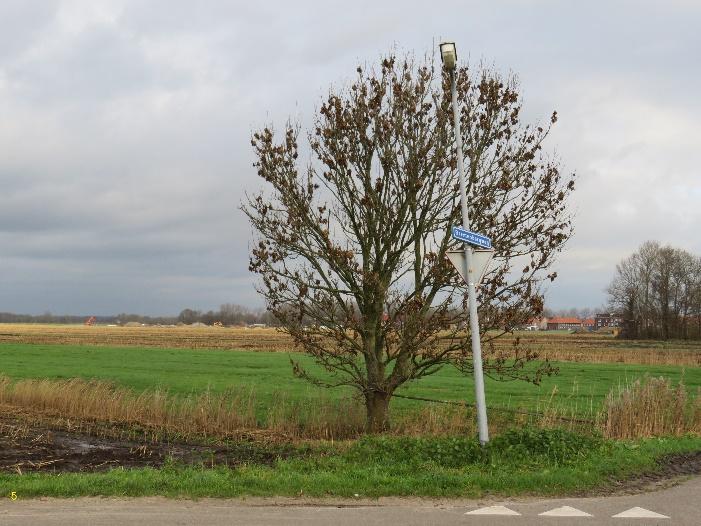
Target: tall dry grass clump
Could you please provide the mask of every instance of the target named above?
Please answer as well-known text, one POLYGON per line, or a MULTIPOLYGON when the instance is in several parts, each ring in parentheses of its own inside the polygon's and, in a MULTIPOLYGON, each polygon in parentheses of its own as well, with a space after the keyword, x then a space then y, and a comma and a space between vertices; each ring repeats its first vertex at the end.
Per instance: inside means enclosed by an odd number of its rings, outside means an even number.
MULTIPOLYGON (((365 432, 366 416, 362 401, 353 398, 330 399, 323 396, 306 399, 290 399, 284 392, 275 393, 271 402, 262 409, 253 389, 243 392, 229 391, 218 395, 207 391, 197 396, 179 397, 158 390, 139 393, 104 381, 75 379, 66 380, 28 379, 16 381, 0 375, 0 404, 18 406, 78 421, 94 421, 143 426, 153 431, 167 432, 184 438, 208 436, 221 438, 234 437, 249 431, 265 431, 294 439, 338 440, 358 437, 365 432)), ((465 406, 430 404, 419 409, 396 412, 391 433, 399 435, 472 435, 476 433, 474 410, 465 406)), ((506 426, 495 418, 491 423, 493 430, 506 426)))
MULTIPOLYGON (((275 393, 271 401, 263 406, 253 389, 215 393, 210 392, 184 397, 157 390, 138 393, 103 381, 75 379, 66 380, 28 379, 15 381, 0 375, 0 404, 22 407, 82 423, 103 422, 126 425, 132 431, 136 425, 151 432, 183 438, 234 438, 250 432, 263 432, 292 439, 340 440, 358 437, 365 432, 365 412, 362 402, 353 398, 333 399, 322 397, 291 399, 283 392, 275 393)), ((512 408, 490 408, 490 432, 496 434, 506 429, 527 425, 543 428, 564 427, 573 431, 589 432, 596 430, 608 438, 634 438, 695 433, 701 434, 701 390, 692 397, 683 383, 675 385, 667 378, 647 378, 610 391, 602 407, 569 407, 556 403, 557 389, 533 411, 512 408)), ((476 434, 474 409, 457 403, 429 404, 420 407, 395 411, 390 434, 409 436, 472 436, 476 434)))
POLYGON ((689 433, 701 433, 701 390, 697 391, 696 397, 690 397, 683 381, 674 386, 669 378, 654 378, 648 377, 642 380, 637 380, 628 386, 612 390, 608 395, 598 419, 600 428, 606 438, 634 438, 673 435, 681 435, 689 433))
MULTIPOLYGON (((422 436, 474 436, 477 432, 475 412, 473 408, 460 405, 430 403, 418 409, 399 412, 394 417, 392 421, 391 432, 397 435, 422 436)), ((490 420, 490 429, 494 429, 498 425, 495 420, 490 420)))
POLYGON ((105 381, 75 379, 65 380, 27 379, 14 382, 6 376, 0 376, 0 404, 25 407, 67 418, 123 424, 136 424, 153 430, 175 434, 182 437, 211 436, 222 438, 232 437, 248 431, 264 430, 294 438, 340 439, 358 436, 364 431, 365 417, 362 408, 355 401, 344 399, 291 400, 279 392, 265 410, 257 411, 258 404, 254 390, 243 392, 230 391, 215 395, 208 391, 196 396, 178 397, 159 390, 136 393, 129 389, 117 387, 105 381))
POLYGON ((256 423, 251 401, 239 396, 228 396, 212 397, 207 393, 195 398, 179 399, 159 390, 145 392, 137 394, 128 389, 116 387, 105 381, 74 379, 59 381, 44 379, 29 379, 12 382, 8 377, 0 377, 0 403, 23 407, 55 414, 68 418, 103 421, 114 423, 137 424, 164 431, 176 432, 180 434, 226 435, 256 423))

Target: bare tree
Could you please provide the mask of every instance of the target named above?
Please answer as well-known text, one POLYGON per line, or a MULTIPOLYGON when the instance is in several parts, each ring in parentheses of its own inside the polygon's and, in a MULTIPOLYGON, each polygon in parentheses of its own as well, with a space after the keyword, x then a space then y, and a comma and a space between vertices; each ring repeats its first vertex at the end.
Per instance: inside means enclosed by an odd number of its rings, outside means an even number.
POLYGON ((640 291, 639 298, 641 303, 636 307, 644 332, 645 337, 652 337, 656 332, 655 324, 658 317, 654 300, 655 296, 653 288, 655 271, 658 263, 658 255, 660 248, 659 242, 654 241, 648 241, 643 244, 638 252, 633 255, 636 262, 640 279, 640 291))
POLYGON ((689 318, 692 323, 689 324, 694 327, 693 320, 695 320, 695 333, 697 338, 701 338, 701 257, 695 259, 692 265, 690 284, 690 309, 689 318))
POLYGON ((610 304, 613 309, 624 314, 624 323, 623 332, 626 337, 635 338, 639 336, 642 317, 639 309, 641 304, 640 298, 641 294, 640 283, 640 269, 637 254, 636 254, 625 259, 616 266, 616 274, 607 290, 610 300, 610 304))
MULTIPOLYGON (((389 401, 398 386, 431 374, 449 362, 470 373, 470 336, 466 333, 465 294, 458 276, 446 259, 446 251, 459 247, 449 236, 450 225, 459 224, 455 150, 453 143, 448 79, 433 62, 387 56, 377 69, 358 68, 354 82, 326 98, 307 137, 312 159, 304 168, 298 164, 300 127, 290 123, 279 137, 269 127, 253 134, 252 143, 257 160, 254 165, 272 192, 249 196, 243 207, 259 237, 250 258, 250 270, 259 274, 267 306, 300 348, 315 358, 329 374, 321 379, 294 363, 295 374, 323 386, 352 386, 364 397, 369 431, 387 428, 389 401)), ((541 148, 557 115, 542 127, 521 124, 521 104, 516 80, 483 68, 473 72, 464 67, 456 73, 468 178, 467 184, 474 228, 491 236, 496 250, 495 262, 479 290, 481 331, 487 347, 484 372, 497 378, 519 378, 538 382, 542 374, 553 372, 550 366, 524 367, 535 355, 516 346, 511 356, 498 355, 488 346, 495 334, 486 335, 486 329, 508 330, 542 311, 543 303, 539 283, 556 275, 546 271, 573 231, 565 203, 574 186, 572 176, 562 177, 558 161, 544 154, 541 148)))
POLYGON ((701 337, 701 322, 699 322, 699 296, 701 292, 701 260, 688 252, 668 246, 662 247, 658 242, 648 241, 642 245, 640 249, 617 265, 614 277, 608 288, 609 302, 611 306, 622 314, 626 320, 623 336, 630 338, 642 337, 663 339, 701 337))

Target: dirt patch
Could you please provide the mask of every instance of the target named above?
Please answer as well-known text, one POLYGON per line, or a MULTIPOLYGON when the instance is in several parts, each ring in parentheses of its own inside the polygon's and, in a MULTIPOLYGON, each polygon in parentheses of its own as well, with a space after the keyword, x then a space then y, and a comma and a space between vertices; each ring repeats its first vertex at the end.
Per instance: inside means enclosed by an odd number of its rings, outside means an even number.
POLYGON ((638 494, 663 489, 677 485, 688 477, 701 475, 701 451, 668 455, 659 459, 657 465, 654 469, 627 478, 611 480, 609 484, 601 488, 582 492, 575 496, 609 496, 638 494))
POLYGON ((4 411, 0 418, 0 471, 17 473, 32 472, 87 472, 102 471, 120 466, 125 468, 158 467, 171 460, 186 464, 204 465, 213 467, 222 465, 232 467, 246 463, 271 464, 278 458, 289 458, 297 453, 291 445, 262 443, 255 440, 245 439, 214 445, 199 444, 165 440, 127 439, 117 438, 125 431, 116 427, 110 430, 102 426, 99 435, 65 430, 71 426, 52 425, 50 418, 30 418, 20 412, 4 411))

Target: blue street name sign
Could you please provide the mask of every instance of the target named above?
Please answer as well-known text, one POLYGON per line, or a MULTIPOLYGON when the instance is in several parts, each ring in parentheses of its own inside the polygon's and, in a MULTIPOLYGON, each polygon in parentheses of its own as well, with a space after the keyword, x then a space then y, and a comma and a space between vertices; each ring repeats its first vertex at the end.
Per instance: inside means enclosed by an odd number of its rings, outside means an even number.
POLYGON ((456 226, 452 226, 452 237, 457 240, 488 249, 492 247, 490 238, 486 236, 466 230, 463 228, 456 226))

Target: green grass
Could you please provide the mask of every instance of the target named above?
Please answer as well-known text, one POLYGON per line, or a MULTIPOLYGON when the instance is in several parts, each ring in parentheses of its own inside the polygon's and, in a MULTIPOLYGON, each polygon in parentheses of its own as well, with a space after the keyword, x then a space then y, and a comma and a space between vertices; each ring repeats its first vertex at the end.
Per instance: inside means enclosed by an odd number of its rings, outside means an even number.
MULTIPOLYGON (((557 495, 576 492, 603 485, 612 477, 619 478, 655 467, 655 459, 664 454, 701 450, 701 437, 612 442, 559 431, 527 431, 496 436, 485 453, 469 438, 444 438, 369 437, 350 444, 316 446, 286 460, 277 460, 272 466, 253 462, 233 469, 169 464, 160 469, 119 469, 101 473, 23 474, 0 474, 1 492, 15 491, 21 498, 36 496, 69 497, 87 495, 122 496, 164 495, 174 497, 217 497, 291 495, 354 497, 407 496, 453 497, 478 497, 488 494, 512 495, 525 494, 557 495)), ((0 344, 0 372, 14 378, 98 378, 139 391, 162 387, 181 397, 209 390, 220 393, 227 389, 255 390, 257 403, 264 408, 282 391, 291 399, 344 396, 349 391, 319 389, 292 377, 288 354, 239 351, 121 348, 91 346, 0 344)), ((621 364, 560 363, 560 374, 536 386, 520 382, 499 382, 488 379, 486 385, 488 405, 535 409, 546 404, 555 388, 558 392, 553 403, 586 411, 592 403, 596 408, 611 388, 628 383, 644 375, 665 376, 694 388, 701 386, 701 369, 670 366, 644 366, 621 364)), ((473 394, 472 380, 447 367, 437 374, 402 389, 402 394, 450 400, 472 400, 473 394)), ((397 398, 393 408, 404 410, 424 403, 397 398)), ((306 356, 294 355, 312 369, 319 371, 306 356)))
MULTIPOLYGON (((323 396, 335 398, 350 394, 350 389, 322 390, 292 376, 288 353, 237 351, 135 348, 86 346, 18 344, 0 344, 0 372, 12 378, 94 378, 111 381, 138 391, 156 388, 163 388, 176 395, 198 394, 208 389, 216 393, 232 388, 244 392, 255 390, 257 403, 263 407, 272 402, 273 396, 282 392, 290 399, 303 399, 323 396)), ((701 386, 701 368, 620 364, 596 364, 561 362, 559 375, 544 379, 540 386, 519 382, 503 382, 486 379, 486 395, 489 406, 533 409, 547 404, 555 388, 557 393, 552 402, 557 406, 571 408, 579 412, 587 411, 592 405, 595 410, 612 387, 623 385, 643 376, 666 376, 676 382, 683 378, 684 383, 693 389, 701 386)), ((400 389, 399 394, 446 400, 473 400, 473 387, 471 377, 465 377, 453 368, 446 367, 436 374, 400 389)), ((403 399, 394 399, 393 408, 403 410, 424 403, 403 399)), ((307 356, 295 354, 295 358, 319 374, 323 374, 307 356)))
POLYGON ((701 438, 650 439, 633 442, 612 442, 556 430, 545 431, 523 430, 496 437, 484 453, 474 441, 462 438, 420 439, 377 437, 363 439, 346 448, 338 446, 291 460, 279 460, 272 466, 252 464, 233 469, 167 465, 160 469, 114 470, 102 473, 32 474, 20 475, 0 474, 0 487, 7 493, 14 491, 22 498, 41 496, 67 497, 100 495, 109 496, 136 496, 161 495, 176 497, 296 496, 376 497, 387 496, 479 497, 489 494, 509 495, 528 494, 553 495, 567 494, 605 485, 613 478, 620 479, 638 472, 653 469, 657 458, 664 454, 701 450, 701 438))

